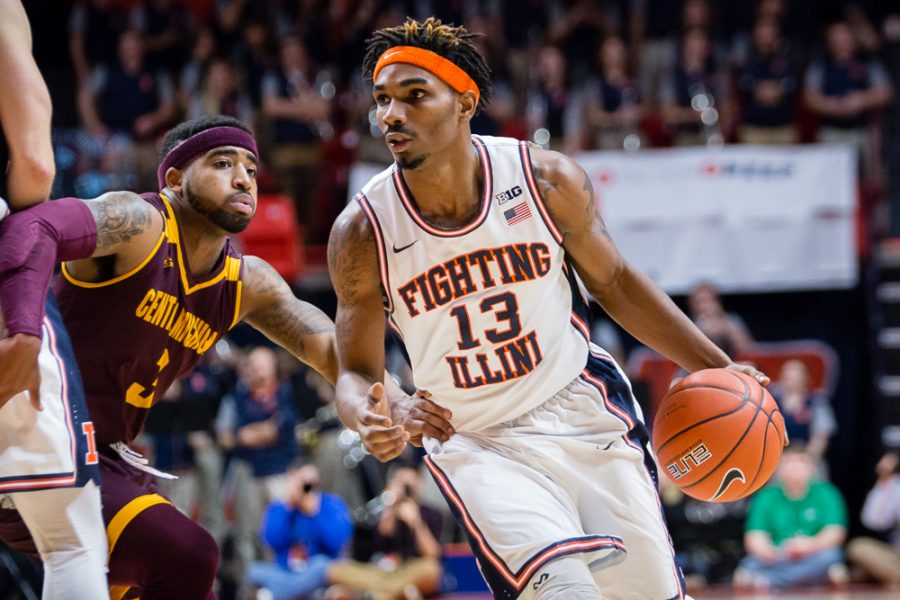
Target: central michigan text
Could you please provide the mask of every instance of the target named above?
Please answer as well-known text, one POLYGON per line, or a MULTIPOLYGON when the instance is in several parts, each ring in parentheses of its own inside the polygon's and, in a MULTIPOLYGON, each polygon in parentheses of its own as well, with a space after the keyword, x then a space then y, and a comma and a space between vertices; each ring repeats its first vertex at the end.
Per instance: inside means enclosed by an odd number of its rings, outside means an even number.
POLYGON ((543 243, 517 243, 493 248, 483 249, 460 255, 428 269, 397 289, 398 293, 411 317, 417 317, 422 311, 427 312, 482 289, 489 289, 497 286, 533 280, 544 276, 550 271, 551 257, 549 248, 543 243))

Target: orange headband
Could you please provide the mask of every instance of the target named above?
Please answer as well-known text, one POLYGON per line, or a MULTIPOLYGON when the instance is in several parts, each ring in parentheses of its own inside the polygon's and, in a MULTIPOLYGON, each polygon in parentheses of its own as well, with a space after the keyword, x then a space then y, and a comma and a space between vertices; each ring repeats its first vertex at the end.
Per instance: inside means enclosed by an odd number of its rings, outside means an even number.
POLYGON ((380 71, 386 66, 396 63, 412 64, 431 72, 455 90, 460 93, 470 90, 474 92, 476 97, 476 105, 480 98, 479 88, 468 74, 449 60, 433 52, 422 48, 409 46, 397 46, 389 49, 383 53, 377 62, 373 74, 373 80, 377 78, 380 71))

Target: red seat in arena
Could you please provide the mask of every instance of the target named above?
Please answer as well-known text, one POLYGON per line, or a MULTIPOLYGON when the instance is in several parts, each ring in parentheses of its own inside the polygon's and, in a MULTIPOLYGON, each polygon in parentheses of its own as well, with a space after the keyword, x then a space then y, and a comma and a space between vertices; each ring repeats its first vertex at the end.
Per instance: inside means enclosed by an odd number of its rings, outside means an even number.
POLYGON ((289 284, 295 283, 303 271, 302 244, 302 237, 297 223, 294 204, 290 197, 283 195, 259 195, 256 213, 246 230, 237 236, 239 244, 244 254, 257 256, 265 260, 275 268, 289 284))

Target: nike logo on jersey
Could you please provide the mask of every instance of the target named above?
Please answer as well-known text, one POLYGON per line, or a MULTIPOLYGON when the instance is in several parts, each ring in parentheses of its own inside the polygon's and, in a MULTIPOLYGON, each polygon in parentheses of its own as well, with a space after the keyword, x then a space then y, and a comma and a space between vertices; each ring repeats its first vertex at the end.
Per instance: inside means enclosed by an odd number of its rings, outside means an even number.
POLYGON ((722 481, 717 491, 710 499, 710 501, 715 501, 724 494, 733 482, 738 480, 743 483, 746 481, 743 472, 737 468, 730 468, 723 477, 722 481))
POLYGON ((409 248, 419 241, 418 239, 406 245, 399 247, 397 246, 395 241, 392 248, 394 253, 399 253, 409 248))

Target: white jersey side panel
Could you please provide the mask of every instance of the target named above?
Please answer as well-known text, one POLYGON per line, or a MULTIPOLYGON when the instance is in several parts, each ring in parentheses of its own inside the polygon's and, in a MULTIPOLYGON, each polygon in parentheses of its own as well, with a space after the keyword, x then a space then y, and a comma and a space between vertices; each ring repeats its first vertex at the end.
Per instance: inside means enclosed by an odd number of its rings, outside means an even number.
POLYGON ((411 362, 416 387, 430 391, 436 402, 451 410, 455 429, 472 432, 514 418, 534 408, 568 385, 584 369, 588 355, 587 326, 573 310, 574 295, 559 233, 541 201, 531 170, 527 147, 515 139, 472 136, 473 144, 480 156, 485 180, 481 211, 470 224, 455 230, 438 229, 425 222, 395 165, 372 179, 356 198, 375 230, 389 320, 404 340, 411 362))
POLYGON ((75 484, 77 471, 75 430, 68 406, 67 376, 61 358, 54 348, 55 334, 45 318, 42 343, 38 359, 41 380, 40 393, 43 410, 39 412, 32 406, 28 392, 21 392, 9 400, 0 410, 0 492, 11 492, 24 489, 46 489, 54 487, 63 487, 75 484))

